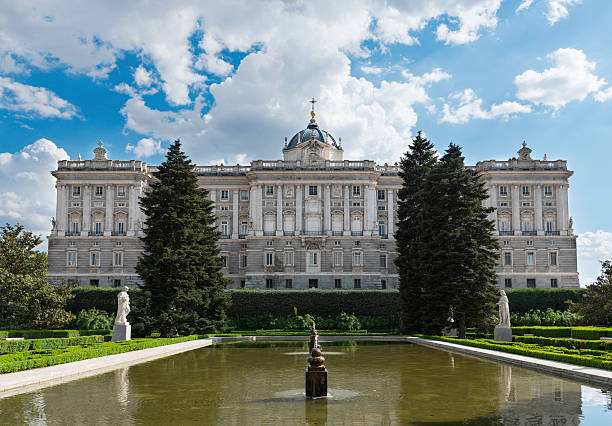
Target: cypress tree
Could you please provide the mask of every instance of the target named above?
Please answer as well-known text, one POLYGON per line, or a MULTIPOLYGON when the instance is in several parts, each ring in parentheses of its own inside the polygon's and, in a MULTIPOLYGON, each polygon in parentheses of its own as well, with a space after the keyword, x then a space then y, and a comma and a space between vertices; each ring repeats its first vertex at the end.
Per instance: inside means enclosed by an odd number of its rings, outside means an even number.
POLYGON ((224 291, 227 283, 222 274, 222 262, 217 244, 219 234, 214 224, 216 220, 212 202, 207 197, 209 192, 198 185, 192 162, 181 150, 180 141, 176 140, 170 147, 165 160, 154 174, 150 187, 139 203, 146 216, 143 241, 144 249, 136 267, 138 273, 144 282, 143 288, 149 296, 149 304, 145 322, 147 331, 156 330, 165 336, 219 331, 224 327, 226 310, 230 302, 224 291))
POLYGON ((436 154, 433 144, 423 136, 420 130, 409 147, 409 149, 401 159, 399 175, 403 181, 402 186, 398 193, 398 220, 395 234, 397 255, 395 262, 398 270, 402 320, 401 327, 404 332, 421 332, 421 302, 420 297, 423 280, 422 267, 423 260, 420 254, 421 235, 417 231, 424 200, 427 195, 423 191, 423 187, 426 177, 436 162, 436 154))
POLYGON ((465 330, 468 325, 479 325, 493 313, 498 296, 495 287, 491 285, 495 278, 494 268, 498 257, 497 250, 499 246, 493 235, 494 224, 486 216, 493 210, 482 205, 488 196, 484 183, 475 171, 466 169, 460 148, 451 143, 445 154, 427 177, 424 189, 428 196, 424 204, 418 230, 423 240, 421 256, 426 260, 422 263, 424 289, 422 295, 423 319, 428 333, 439 333, 442 328, 451 325, 448 320, 452 313, 461 338, 465 336, 465 330))

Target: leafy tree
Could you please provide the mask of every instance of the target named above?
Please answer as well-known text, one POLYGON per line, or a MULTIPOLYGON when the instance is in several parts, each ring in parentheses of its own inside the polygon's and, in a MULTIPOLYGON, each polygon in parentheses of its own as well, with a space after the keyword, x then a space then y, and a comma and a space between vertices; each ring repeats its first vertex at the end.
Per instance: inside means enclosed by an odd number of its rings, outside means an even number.
POLYGON ((603 261, 601 273, 597 279, 596 282, 586 287, 586 292, 583 299, 577 302, 572 302, 570 306, 571 311, 577 313, 583 317, 583 323, 590 325, 612 325, 612 260, 603 261))
POLYGON ((0 328, 56 328, 64 326, 74 318, 72 314, 64 310, 68 299, 72 298, 72 286, 63 284, 55 285, 48 282, 46 276, 48 266, 47 253, 34 250, 42 241, 40 237, 28 231, 24 231, 24 226, 7 224, 0 228, 0 328))
POLYGON ((421 289, 424 279, 421 266, 424 259, 420 258, 421 245, 421 235, 417 230, 424 202, 427 195, 423 190, 426 177, 436 163, 436 154, 433 144, 419 132, 413 140, 408 150, 400 160, 400 170, 398 174, 403 181, 402 186, 398 193, 398 220, 395 233, 397 256, 395 260, 399 275, 399 284, 402 316, 401 327, 404 332, 421 332, 421 289))
POLYGON ((423 275, 423 291, 421 295, 421 304, 426 331, 436 333, 446 326, 450 326, 449 317, 453 317, 460 337, 464 337, 467 325, 480 326, 494 311, 499 292, 491 284, 496 277, 494 269, 498 256, 499 245, 493 235, 494 224, 486 217, 493 210, 482 205, 488 196, 484 183, 476 172, 465 168, 464 159, 458 146, 451 143, 445 154, 426 177, 424 188, 425 197, 416 231, 421 236, 420 268, 423 275))
POLYGON ((139 203, 147 217, 142 240, 144 244, 143 254, 139 259, 136 270, 144 282, 143 288, 149 296, 149 303, 145 321, 147 331, 156 330, 164 337, 179 334, 214 332, 224 328, 226 310, 229 304, 228 296, 223 292, 227 283, 222 274, 222 262, 217 244, 219 234, 214 224, 216 218, 213 211, 213 204, 207 197, 208 191, 198 186, 192 162, 181 150, 181 143, 177 140, 170 146, 165 160, 155 173, 149 190, 139 203))

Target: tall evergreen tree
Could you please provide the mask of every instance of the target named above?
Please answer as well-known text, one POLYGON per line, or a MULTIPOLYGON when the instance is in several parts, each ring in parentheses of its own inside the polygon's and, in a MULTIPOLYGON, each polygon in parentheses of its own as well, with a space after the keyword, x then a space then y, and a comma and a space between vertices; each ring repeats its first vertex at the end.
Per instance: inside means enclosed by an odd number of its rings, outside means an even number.
POLYGON ((498 257, 497 250, 499 246, 493 235, 494 224, 486 217, 493 210, 482 205, 488 196, 484 183, 476 172, 465 168, 464 161, 459 147, 451 144, 443 157, 427 177, 424 188, 427 197, 422 210, 422 218, 416 231, 420 234, 423 242, 421 252, 424 289, 422 295, 423 319, 427 333, 437 333, 446 326, 451 325, 448 320, 452 313, 461 338, 465 336, 465 330, 468 325, 477 325, 493 313, 498 296, 497 291, 491 283, 495 278, 494 268, 498 257))
POLYGON ((421 304, 420 295, 423 282, 422 265, 423 260, 420 256, 421 235, 417 231, 424 200, 427 194, 423 192, 423 187, 426 177, 436 163, 436 154, 433 144, 422 136, 420 130, 409 147, 409 149, 400 160, 400 170, 398 174, 403 181, 402 186, 398 193, 398 220, 395 233, 397 256, 395 262, 398 269, 401 301, 402 328, 404 332, 421 332, 421 304))
POLYGON ((143 241, 144 251, 135 268, 144 282, 144 289, 149 295, 150 301, 146 318, 147 330, 157 330, 164 336, 218 331, 223 328, 229 300, 224 291, 227 283, 222 274, 222 262, 217 244, 219 233, 214 225, 215 219, 212 202, 207 197, 209 192, 198 185, 192 162, 181 150, 181 143, 177 140, 170 147, 165 160, 154 174, 150 189, 140 201, 140 205, 147 217, 145 224, 143 241))

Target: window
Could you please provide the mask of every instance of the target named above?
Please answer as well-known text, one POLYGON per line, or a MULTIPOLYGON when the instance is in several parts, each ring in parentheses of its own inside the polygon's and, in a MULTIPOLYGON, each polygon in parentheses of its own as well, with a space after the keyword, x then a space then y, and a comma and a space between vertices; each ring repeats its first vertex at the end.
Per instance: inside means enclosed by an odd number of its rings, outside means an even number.
POLYGON ((227 268, 228 266, 228 256, 224 255, 223 255, 219 257, 221 257, 222 268, 227 268))
POLYGON ((90 265, 93 266, 99 266, 100 257, 99 253, 95 252, 92 252, 90 255, 90 265))
POLYGON ((386 207, 385 209, 385 205, 380 205, 376 208, 378 208, 378 211, 385 211, 386 207))
POLYGON ((291 246, 292 244, 292 242, 288 240, 288 241, 285 242, 286 246, 291 246))
POLYGON ((103 230, 102 226, 102 222, 95 222, 95 232, 97 235, 102 234, 103 230))
POLYGON ((314 185, 310 185, 309 188, 309 195, 314 195, 315 197, 318 193, 318 187, 314 185))
POLYGON ((124 202, 118 202, 117 205, 117 207, 126 207, 126 203, 124 202))
POLYGON ((240 288, 245 288, 246 284, 246 280, 241 280, 240 283, 240 288))
POLYGON ((510 241, 508 240, 504 240, 503 242, 503 246, 510 246, 510 241))
POLYGON ((552 266, 557 266, 557 253, 555 252, 550 252, 549 255, 549 265, 552 266))
POLYGON ((379 267, 382 268, 386 268, 387 266, 387 256, 385 255, 380 255, 379 258, 379 267))
POLYGON ((359 247, 360 245, 360 241, 354 241, 354 245, 355 247, 359 247))
POLYGON ((386 281, 387 280, 381 280, 381 289, 383 289, 383 290, 387 288, 386 281))
POLYGON ((522 186, 522 195, 525 196, 529 196, 530 194, 530 187, 528 186, 522 186))
POLYGON ((248 259, 247 255, 242 255, 241 258, 241 266, 242 268, 246 268, 247 266, 247 259, 248 259))
POLYGON ((529 266, 534 266, 535 264, 535 253, 533 252, 527 252, 526 257, 526 264, 529 266))
POLYGON ((94 207, 103 207, 104 205, 104 203, 102 202, 94 202, 94 207))
POLYGON ((73 202, 72 205, 72 207, 80 207, 81 205, 81 203, 79 202, 73 202))
POLYGON ((98 196, 102 196, 103 194, 103 187, 101 186, 96 186, 95 189, 95 195, 98 196))
POLYGON ((352 186, 352 192, 353 196, 360 196, 361 194, 361 187, 359 186, 352 186))
POLYGON ((336 246, 340 246, 341 244, 341 242, 337 240, 335 242, 334 240, 334 245, 336 246))
POLYGON ((229 228, 228 221, 222 221, 221 224, 221 231, 222 237, 227 237, 229 234, 229 228))
POLYGON ((117 189, 117 195, 120 196, 125 196, 126 192, 125 190, 125 186, 118 186, 117 189))
POLYGON ((115 287, 116 288, 121 286, 121 279, 114 279, 113 282, 113 287, 115 287))
POLYGON ((266 281, 266 288, 271 289, 274 287, 273 283, 273 279, 269 278, 267 278, 266 281))
POLYGON ((90 286, 97 287, 99 287, 99 280, 97 279, 90 279, 90 286))
POLYGON ((510 231, 510 224, 508 220, 502 220, 500 223, 500 231, 506 232, 510 231))
POLYGON ((229 207, 230 206, 224 205, 223 204, 220 208, 220 210, 224 211, 228 211, 230 210, 229 207))
POLYGON ((385 200, 385 190, 378 190, 377 193, 377 199, 380 200, 385 200))
POLYGON ((550 280, 551 284, 551 288, 558 288, 558 280, 555 278, 553 278, 550 280))
POLYGON ((123 261, 123 253, 119 252, 115 252, 113 256, 113 266, 122 266, 123 264, 122 259, 123 261))
POLYGON ((531 231, 531 221, 528 220, 524 220, 522 223, 523 227, 522 231, 531 231))
POLYGON ((333 254, 334 265, 337 266, 343 265, 342 264, 342 252, 338 251, 335 251, 333 254))
POLYGON ((355 207, 361 207, 361 202, 352 202, 352 206, 355 207))
POLYGON ((504 255, 504 266, 511 266, 512 264, 512 253, 508 252, 505 252, 504 255))
POLYGON ((290 251, 286 252, 285 253, 285 264, 286 266, 290 266, 293 265, 294 257, 294 253, 290 251))
POLYGON ((551 207, 555 204, 552 202, 545 202, 545 206, 550 207, 551 207))
POLYGON ((94 246, 99 246, 99 242, 97 241, 95 241, 91 244, 94 246))
POLYGON ((118 241, 114 244, 117 246, 121 246, 123 244, 119 241, 118 241))
POLYGON ((248 223, 243 221, 242 223, 241 221, 240 234, 243 235, 247 235, 248 233, 248 223))
POLYGON ((266 186, 266 195, 270 196, 274 195, 274 186, 266 186))
POLYGON ((499 189, 500 196, 507 196, 508 194, 507 190, 507 186, 500 186, 499 189))
POLYGON ((72 232, 75 233, 79 233, 79 222, 75 221, 72 224, 72 232))
POLYGON ((81 187, 79 186, 73 186, 73 190, 72 195, 76 197, 79 196, 80 196, 81 191, 81 187))
POLYGON ((527 279, 527 287, 530 288, 535 288, 536 286, 536 280, 534 279, 527 279))
POLYGON ((503 207, 508 207, 509 203, 508 205, 508 202, 500 202, 500 206, 503 207))
POLYGON ((385 221, 383 220, 379 221, 378 222, 378 232, 379 236, 383 236, 386 235, 386 228, 385 221))
POLYGON ((269 252, 266 252, 265 255, 265 265, 268 266, 273 266, 273 253, 269 252))
POLYGON ((270 247, 273 246, 273 241, 266 241, 266 246, 270 247))
POLYGON ((123 222, 118 222, 117 225, 117 230, 119 234, 124 234, 125 232, 125 223, 123 222))
POLYGON ((292 279, 285 279, 285 288, 292 288, 292 279))
POLYGON ((309 279, 309 288, 318 288, 318 279, 309 279))
POLYGON ((354 288, 358 289, 361 288, 361 279, 354 279, 354 288))
POLYGON ((526 243, 526 245, 530 247, 533 246, 533 240, 528 240, 526 243))
POLYGON ((552 196, 552 186, 550 185, 545 185, 544 188, 544 195, 548 197, 552 196))
POLYGON ((353 253, 353 264, 356 266, 360 266, 361 264, 361 252, 357 252, 359 251, 353 253))
POLYGON ((309 252, 309 265, 318 265, 318 253, 316 252, 309 252))
POLYGON ((510 278, 505 278, 504 281, 505 288, 512 288, 512 279, 510 278))
POLYGON ((248 201, 249 199, 249 191, 245 190, 242 190, 240 193, 240 200, 243 201, 248 201))
POLYGON ((72 241, 70 241, 69 244, 69 246, 76 246, 76 242, 72 241))
POLYGON ((221 200, 229 200, 229 191, 227 190, 221 190, 221 200))
POLYGON ((529 207, 531 204, 531 202, 522 202, 521 205, 523 207, 529 207))
POLYGON ((77 253, 75 252, 68 252, 67 255, 67 266, 71 266, 73 267, 77 266, 77 253))
POLYGON ((554 225, 552 221, 546 221, 545 225, 546 229, 546 232, 552 232, 554 229, 554 225))
POLYGON ((340 279, 335 279, 334 282, 334 288, 338 289, 341 288, 342 288, 342 280, 340 279))

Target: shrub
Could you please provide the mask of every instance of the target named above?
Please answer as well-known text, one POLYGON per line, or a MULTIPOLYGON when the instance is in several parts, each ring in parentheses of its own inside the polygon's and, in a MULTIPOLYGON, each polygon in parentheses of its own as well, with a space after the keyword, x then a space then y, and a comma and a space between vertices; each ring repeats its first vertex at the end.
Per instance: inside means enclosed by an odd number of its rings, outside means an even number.
POLYGON ((549 308, 556 311, 564 311, 568 309, 568 301, 576 301, 581 300, 586 290, 581 288, 563 288, 555 289, 533 288, 519 288, 521 289, 506 290, 509 299, 510 311, 513 313, 524 314, 537 309, 545 311, 549 308))
POLYGON ((49 349, 54 349, 78 345, 97 343, 105 341, 103 335, 93 335, 89 336, 66 338, 27 339, 22 340, 0 341, 0 354, 21 352, 30 350, 49 349))
POLYGON ((22 337, 26 339, 58 338, 65 337, 71 338, 72 337, 79 337, 80 333, 78 330, 8 330, 8 337, 22 337))
POLYGON ((580 323, 581 319, 580 315, 569 311, 556 311, 550 308, 543 312, 538 309, 529 311, 528 313, 522 314, 513 313, 511 316, 511 322, 513 325, 524 326, 537 326, 541 325, 554 326, 565 326, 576 325, 580 323))
POLYGON ((612 260, 607 260, 602 263, 602 270, 595 283, 588 286, 585 290, 584 297, 578 300, 577 303, 572 303, 571 310, 580 314, 584 319, 584 324, 593 325, 612 325, 612 260))
POLYGON ((599 339, 602 337, 612 337, 612 328, 596 327, 574 327, 571 331, 571 337, 575 339, 584 339, 586 340, 599 339))
POLYGON ((108 329, 112 326, 113 320, 111 316, 107 312, 94 308, 87 310, 81 310, 78 315, 76 321, 76 326, 80 329, 86 330, 91 329, 108 329))
POLYGON ((603 350, 612 351, 612 341, 592 340, 583 340, 567 338, 553 338, 533 336, 514 336, 515 341, 532 344, 538 344, 544 346, 554 346, 563 347, 571 349, 584 349, 603 350))
POLYGON ((357 317, 353 314, 347 314, 342 311, 336 322, 337 325, 337 329, 342 330, 347 330, 351 331, 355 330, 359 330, 361 326, 359 321, 357 317))

